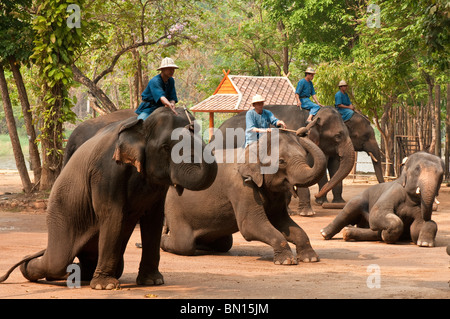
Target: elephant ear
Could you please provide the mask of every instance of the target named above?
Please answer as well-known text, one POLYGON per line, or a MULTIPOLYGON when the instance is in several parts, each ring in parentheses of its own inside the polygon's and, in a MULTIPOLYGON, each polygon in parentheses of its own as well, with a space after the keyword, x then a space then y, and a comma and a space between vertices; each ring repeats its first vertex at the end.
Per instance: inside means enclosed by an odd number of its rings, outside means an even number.
POLYGON ((244 156, 244 160, 241 158, 237 161, 241 164, 238 164, 238 170, 239 174, 243 177, 246 182, 251 179, 258 187, 262 187, 263 183, 263 176, 261 173, 261 169, 259 161, 257 157, 257 151, 256 142, 251 145, 247 146, 243 155, 244 156))
POLYGON ((306 126, 306 127, 308 130, 308 138, 312 141, 317 145, 319 145, 320 141, 320 130, 319 132, 320 126, 320 118, 316 117, 311 123, 306 126))
POLYGON ((239 174, 245 179, 243 180, 247 180, 250 178, 258 187, 262 187, 263 183, 263 176, 260 171, 260 166, 257 164, 250 164, 244 163, 246 164, 239 164, 238 169, 239 174))
POLYGON ((122 122, 120 127, 113 157, 117 164, 130 164, 137 168, 138 172, 144 172, 145 148, 145 140, 142 131, 142 119, 131 118, 122 122))

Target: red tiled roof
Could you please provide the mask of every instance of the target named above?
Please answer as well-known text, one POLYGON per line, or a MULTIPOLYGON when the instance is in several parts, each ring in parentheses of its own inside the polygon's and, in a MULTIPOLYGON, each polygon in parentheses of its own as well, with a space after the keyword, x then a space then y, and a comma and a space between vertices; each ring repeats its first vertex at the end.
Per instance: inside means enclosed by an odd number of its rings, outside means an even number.
MULTIPOLYGON (((251 101, 254 95, 259 94, 265 98, 265 105, 296 105, 295 94, 295 90, 291 83, 287 77, 263 77, 249 76, 229 75, 228 77, 239 94, 215 94, 191 108, 190 110, 194 112, 239 112, 247 110, 251 105, 251 101)), ((217 91, 220 93, 220 87, 217 91)))

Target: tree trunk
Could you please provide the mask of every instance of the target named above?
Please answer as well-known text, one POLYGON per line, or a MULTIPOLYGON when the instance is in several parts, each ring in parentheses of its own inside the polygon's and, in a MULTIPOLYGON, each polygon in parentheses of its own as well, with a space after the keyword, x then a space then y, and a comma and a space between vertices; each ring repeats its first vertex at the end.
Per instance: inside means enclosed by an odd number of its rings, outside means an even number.
POLYGON ((61 138, 63 131, 63 123, 60 122, 62 104, 63 102, 61 88, 59 85, 55 85, 51 90, 53 95, 56 99, 51 117, 46 119, 46 121, 40 135, 42 152, 42 162, 43 162, 40 186, 40 191, 50 191, 62 168, 63 153, 62 138, 61 138))
POLYGON ((287 43, 288 39, 288 35, 284 24, 282 20, 281 19, 278 23, 278 28, 280 32, 285 43, 284 44, 282 49, 283 57, 283 72, 285 76, 288 76, 289 72, 289 48, 287 43))
POLYGON ((435 110, 434 114, 435 130, 436 141, 435 148, 435 155, 441 157, 441 107, 440 109, 441 92, 440 85, 436 83, 435 88, 435 110))
POLYGON ((103 90, 98 87, 95 83, 88 78, 73 64, 72 69, 74 77, 74 80, 84 85, 89 89, 91 94, 95 96, 102 105, 103 109, 106 113, 110 113, 117 110, 116 106, 109 98, 104 92, 103 90))
POLYGON ((428 99, 427 106, 431 113, 431 142, 428 148, 428 152, 434 154, 435 154, 435 149, 437 136, 436 135, 435 107, 433 101, 433 91, 434 83, 433 79, 430 75, 425 72, 423 72, 424 77, 427 84, 428 94, 428 99))
POLYGON ((445 149, 445 177, 447 180, 450 178, 449 174, 450 166, 450 113, 450 83, 447 83, 446 92, 446 128, 445 149))
POLYGON ((12 146, 16 164, 24 189, 24 193, 30 193, 33 188, 27 169, 25 162, 24 156, 22 151, 13 113, 12 106, 5 77, 3 64, 0 63, 0 89, 3 101, 3 105, 7 124, 12 146))
POLYGON ((34 182, 35 184, 40 180, 41 176, 41 164, 39 151, 36 142, 36 132, 34 127, 30 104, 26 90, 20 70, 20 65, 13 57, 9 57, 9 62, 15 81, 18 91, 19 98, 22 106, 22 110, 29 143, 29 151, 30 157, 31 167, 34 173, 34 182))

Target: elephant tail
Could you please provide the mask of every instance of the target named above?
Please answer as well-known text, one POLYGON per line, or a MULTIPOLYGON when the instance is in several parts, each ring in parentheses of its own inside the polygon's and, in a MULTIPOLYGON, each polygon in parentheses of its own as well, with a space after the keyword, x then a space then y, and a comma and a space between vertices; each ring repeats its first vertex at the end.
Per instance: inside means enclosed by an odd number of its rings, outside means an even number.
POLYGON ((0 283, 4 282, 14 270, 22 264, 36 258, 43 256, 46 250, 45 249, 41 251, 29 256, 24 257, 21 261, 17 263, 8 270, 5 275, 1 276, 0 279, 0 283))

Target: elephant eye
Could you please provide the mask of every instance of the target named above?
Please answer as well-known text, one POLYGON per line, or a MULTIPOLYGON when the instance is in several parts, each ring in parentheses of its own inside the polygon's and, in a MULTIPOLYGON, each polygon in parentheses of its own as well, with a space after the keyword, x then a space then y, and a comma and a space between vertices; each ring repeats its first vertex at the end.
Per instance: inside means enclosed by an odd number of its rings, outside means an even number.
POLYGON ((281 158, 279 160, 279 165, 286 165, 287 164, 285 160, 281 158))
POLYGON ((164 145, 163 143, 161 147, 163 147, 161 148, 168 152, 170 152, 170 148, 168 144, 164 143, 164 145))

